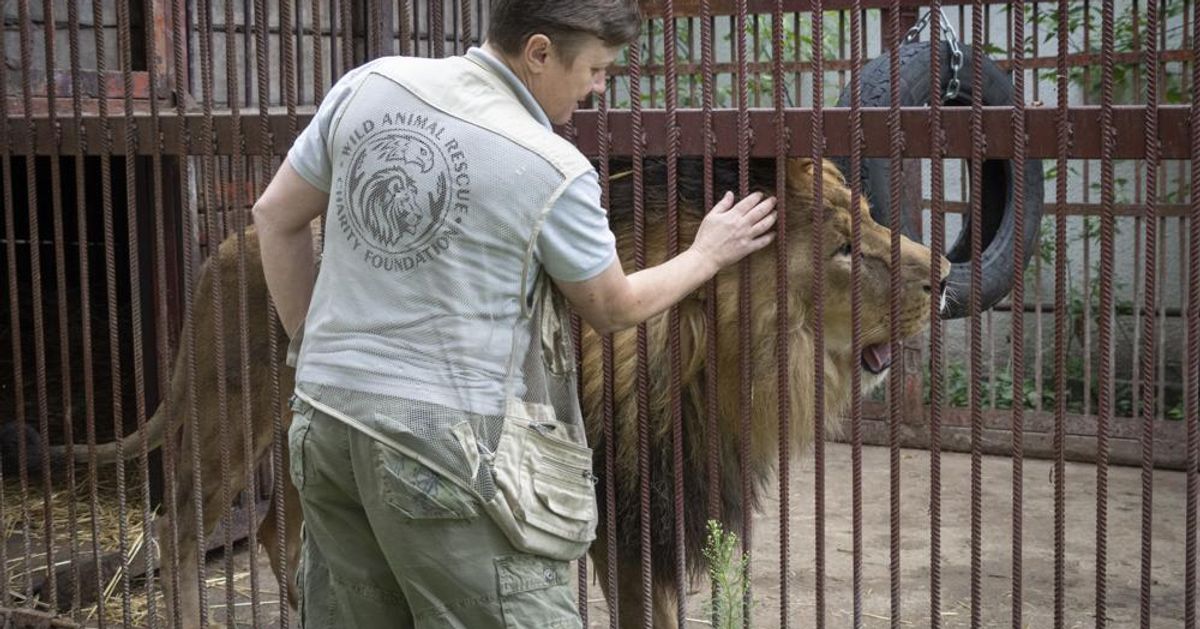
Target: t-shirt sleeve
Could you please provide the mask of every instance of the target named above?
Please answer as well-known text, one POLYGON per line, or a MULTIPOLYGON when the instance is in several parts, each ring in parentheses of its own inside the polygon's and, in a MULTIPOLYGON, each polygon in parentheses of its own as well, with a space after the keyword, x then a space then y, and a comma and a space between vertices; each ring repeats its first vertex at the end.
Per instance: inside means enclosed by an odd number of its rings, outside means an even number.
POLYGON ((600 189, 598 176, 595 170, 590 170, 573 181, 557 200, 547 215, 538 238, 537 249, 538 259, 550 276, 560 281, 577 282, 591 279, 610 266, 617 257, 614 235, 609 227, 607 213, 600 205, 600 189))
POLYGON ((344 104, 348 100, 361 81, 366 66, 364 65, 345 74, 332 86, 325 96, 311 121, 299 134, 287 154, 287 158, 292 168, 305 180, 327 194, 331 189, 333 165, 329 147, 329 140, 344 104))

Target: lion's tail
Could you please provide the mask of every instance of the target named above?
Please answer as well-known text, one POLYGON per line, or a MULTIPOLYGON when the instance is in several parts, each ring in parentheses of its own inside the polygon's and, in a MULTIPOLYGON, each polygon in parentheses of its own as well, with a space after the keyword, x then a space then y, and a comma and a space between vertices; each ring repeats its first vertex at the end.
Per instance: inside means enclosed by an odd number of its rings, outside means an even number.
MULTIPOLYGON (((143 435, 148 439, 148 452, 162 446, 167 418, 166 405, 161 403, 154 415, 148 419, 144 427, 124 436, 119 443, 116 440, 95 445, 95 461, 98 466, 108 466, 117 464, 119 448, 125 460, 132 460, 141 455, 143 435)), ((69 462, 78 465, 87 464, 92 456, 91 450, 86 444, 74 443, 70 449, 65 445, 52 445, 49 451, 50 463, 56 467, 62 466, 69 462)))

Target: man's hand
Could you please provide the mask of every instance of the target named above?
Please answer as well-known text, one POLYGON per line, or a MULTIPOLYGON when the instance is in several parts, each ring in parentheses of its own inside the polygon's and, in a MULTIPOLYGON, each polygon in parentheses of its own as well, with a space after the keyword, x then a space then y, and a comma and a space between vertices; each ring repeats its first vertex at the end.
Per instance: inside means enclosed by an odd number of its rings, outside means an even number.
POLYGON ((716 271, 736 262, 773 241, 775 233, 771 229, 776 222, 777 214, 774 210, 776 203, 775 197, 764 198, 762 192, 756 192, 734 204, 735 196, 729 191, 712 209, 701 223, 691 248, 705 259, 712 260, 716 271))
POLYGON ((665 310, 714 276, 719 270, 766 246, 774 239, 774 233, 769 231, 776 221, 775 197, 766 198, 760 193, 753 194, 735 204, 733 195, 728 193, 703 220, 691 247, 668 262, 626 276, 619 259, 596 277, 582 282, 555 282, 574 309, 592 328, 601 333, 609 333, 633 326, 665 310))

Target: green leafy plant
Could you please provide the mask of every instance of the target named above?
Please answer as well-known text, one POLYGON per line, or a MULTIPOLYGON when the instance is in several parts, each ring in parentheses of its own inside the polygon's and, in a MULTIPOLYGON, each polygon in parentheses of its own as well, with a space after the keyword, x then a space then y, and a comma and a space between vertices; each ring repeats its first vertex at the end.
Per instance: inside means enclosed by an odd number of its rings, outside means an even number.
POLYGON ((714 585, 713 596, 708 606, 716 629, 741 629, 744 625, 744 614, 749 612, 744 605, 749 589, 748 571, 749 557, 740 551, 741 543, 736 533, 724 530, 720 522, 709 519, 707 540, 703 553, 709 564, 709 573, 714 585))

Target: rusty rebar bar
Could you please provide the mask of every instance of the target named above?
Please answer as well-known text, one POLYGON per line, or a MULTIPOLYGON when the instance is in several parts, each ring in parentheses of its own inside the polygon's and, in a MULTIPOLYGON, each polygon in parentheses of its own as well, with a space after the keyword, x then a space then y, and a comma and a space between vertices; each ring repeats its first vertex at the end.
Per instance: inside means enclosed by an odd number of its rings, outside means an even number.
MULTIPOLYGON (((861 627, 863 622, 863 576, 862 555, 863 551, 862 488, 863 407, 862 402, 862 313, 863 309, 862 286, 862 220, 860 212, 851 212, 851 353, 852 371, 851 375, 852 505, 852 566, 853 600, 852 619, 855 627, 861 627)), ((849 177, 851 195, 850 208, 859 208, 863 198, 861 178, 864 140, 861 121, 863 57, 864 53, 861 0, 854 0, 850 19, 850 50, 852 63, 850 83, 851 97, 851 163, 849 177)))
MULTIPOLYGON (((814 628, 825 629, 825 579, 826 575, 825 504, 825 369, 813 369, 813 381, 814 505, 814 628)), ((821 113, 824 103, 824 19, 823 0, 812 0, 812 105, 814 116, 811 129, 813 173, 823 172, 825 130, 821 113)), ((813 268, 812 305, 812 318, 816 321, 824 321, 825 263, 824 225, 825 217, 823 177, 813 176, 813 183, 810 231, 810 255, 813 268)), ((813 355, 819 357, 825 356, 824 325, 813 326, 813 355)))
POLYGON ((1146 221, 1144 311, 1142 322, 1143 342, 1141 361, 1142 411, 1142 433, 1141 437, 1142 463, 1141 479, 1142 491, 1141 518, 1140 609, 1140 628, 1149 629, 1151 621, 1153 502, 1153 443, 1155 408, 1155 366, 1156 349, 1153 342, 1155 325, 1154 307, 1157 302, 1158 212, 1158 186, 1159 152, 1157 107, 1159 96, 1159 68, 1156 58, 1158 48, 1159 4, 1151 0, 1146 3, 1146 15, 1144 48, 1145 90, 1147 106, 1145 122, 1146 142, 1145 169, 1145 191, 1146 221))
POLYGON ((1097 425, 1096 547, 1095 615, 1097 629, 1107 627, 1107 523, 1108 500, 1109 427, 1113 414, 1113 339, 1112 334, 1115 220, 1115 182, 1113 153, 1115 141, 1113 132, 1112 115, 1114 83, 1114 59, 1115 37, 1114 0, 1103 0, 1101 44, 1103 65, 1101 83, 1102 131, 1105 135, 1101 165, 1101 200, 1103 208, 1101 223, 1100 332, 1100 392, 1097 425))
MULTIPOLYGON (((1019 140, 1016 144, 1013 165, 1013 234, 1024 235, 1026 216, 1026 163, 1024 43, 1025 39, 1025 0, 1019 0, 1011 13, 1013 21, 1011 60, 1014 85, 1013 118, 1014 133, 1019 140)), ((1011 408, 1013 441, 1012 458, 1012 484, 1013 506, 1012 521, 1011 622, 1012 629, 1023 629, 1023 545, 1024 403, 1014 403, 1011 408)), ((1025 367, 1024 362, 1024 311, 1016 311, 1011 314, 1011 373, 1013 377, 1012 400, 1024 400, 1025 367)), ((1024 281, 1025 268, 1018 264, 1013 267, 1011 299, 1015 303, 1024 303, 1025 287, 1024 281)), ((1025 240, 1017 236, 1013 241, 1013 260, 1025 261, 1025 240)))
POLYGON ((780 589, 779 628, 789 628, 790 561, 790 448, 791 434, 789 362, 790 338, 787 211, 786 157, 789 139, 783 111, 785 104, 785 82, 783 74, 783 27, 784 17, 782 0, 776 0, 771 18, 772 34, 771 56, 773 63, 772 79, 774 115, 775 165, 775 189, 777 222, 775 226, 776 270, 776 377, 779 449, 778 457, 780 561, 779 577, 780 589))
POLYGON ((970 332, 970 371, 975 386, 971 387, 970 403, 971 431, 971 628, 978 629, 982 621, 982 444, 983 434, 982 395, 980 383, 984 382, 982 370, 981 305, 982 273, 982 202, 984 147, 986 141, 983 131, 983 63, 985 46, 982 14, 983 8, 982 0, 975 0, 972 11, 971 98, 971 130, 973 153, 970 165, 970 215, 971 221, 970 244, 971 253, 970 266, 969 324, 970 332))

